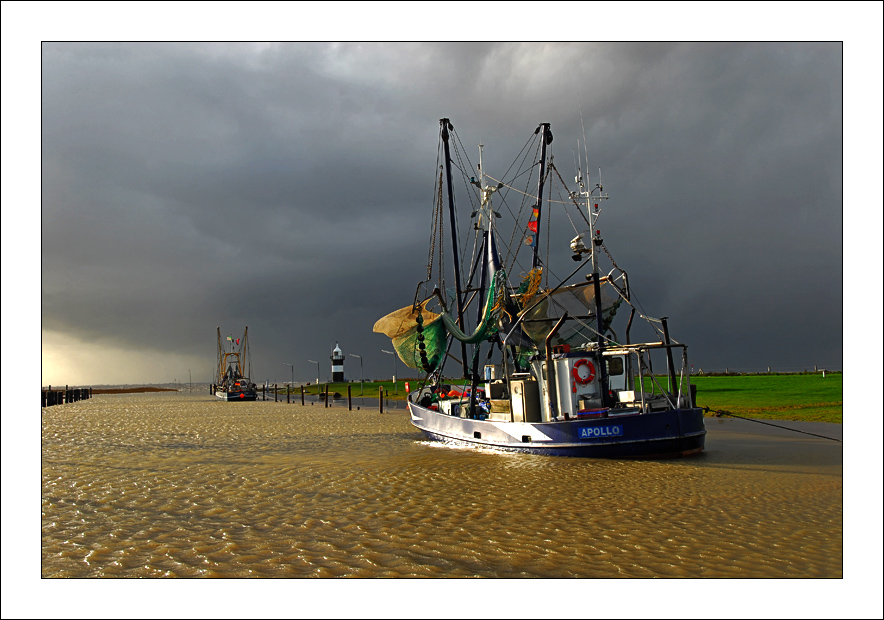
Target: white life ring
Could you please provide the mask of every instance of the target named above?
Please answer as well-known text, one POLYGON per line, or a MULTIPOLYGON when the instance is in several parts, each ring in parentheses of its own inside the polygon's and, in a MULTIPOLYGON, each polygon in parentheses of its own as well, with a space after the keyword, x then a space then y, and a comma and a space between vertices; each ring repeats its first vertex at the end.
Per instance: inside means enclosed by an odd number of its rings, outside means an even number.
POLYGON ((572 375, 576 383, 582 386, 593 382, 595 378, 596 370, 591 360, 584 358, 576 362, 572 370, 572 375), (586 374, 581 373, 581 369, 585 366, 587 367, 586 374))

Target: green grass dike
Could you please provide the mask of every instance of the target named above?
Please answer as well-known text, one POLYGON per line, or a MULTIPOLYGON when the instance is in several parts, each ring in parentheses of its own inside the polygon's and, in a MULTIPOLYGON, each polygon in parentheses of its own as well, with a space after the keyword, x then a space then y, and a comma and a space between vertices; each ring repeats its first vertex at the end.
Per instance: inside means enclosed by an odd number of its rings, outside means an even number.
POLYGON ((843 374, 839 372, 792 374, 756 374, 713 376, 691 376, 691 382, 697 386, 697 405, 715 410, 721 410, 748 418, 775 419, 782 420, 842 423, 843 397, 843 374))
MULTIPOLYGON (((341 398, 346 398, 349 385, 352 398, 363 397, 379 397, 379 388, 383 387, 385 398, 389 400, 406 400, 406 394, 405 383, 409 382, 409 387, 412 391, 421 385, 420 379, 399 379, 394 387, 393 381, 367 381, 361 386, 359 382, 337 382, 306 385, 304 388, 305 394, 315 396, 319 393, 325 393, 327 387, 329 394, 339 394, 341 398)), ((292 393, 300 398, 300 388, 295 388, 292 393)), ((284 395, 285 387, 280 386, 280 391, 284 395)))
MULTIPOLYGON (((837 423, 842 424, 843 398, 843 374, 839 372, 813 373, 716 375, 693 375, 690 380, 697 388, 697 406, 714 410, 706 415, 715 415, 713 411, 723 411, 750 418, 837 423)), ((400 379, 395 387, 391 381, 367 382, 361 387, 359 382, 351 383, 331 383, 328 388, 330 393, 337 393, 346 398, 349 385, 353 397, 377 397, 381 386, 388 400, 404 400, 406 396, 405 382, 413 390, 420 386, 420 379, 400 379)), ((307 394, 317 395, 317 385, 305 387, 307 394)), ((463 381, 447 380, 452 384, 460 385, 463 381)), ((666 386, 666 377, 660 377, 660 382, 666 386)), ((326 384, 320 384, 321 391, 325 392, 326 384)), ((301 390, 296 389, 295 393, 299 395, 301 390)))

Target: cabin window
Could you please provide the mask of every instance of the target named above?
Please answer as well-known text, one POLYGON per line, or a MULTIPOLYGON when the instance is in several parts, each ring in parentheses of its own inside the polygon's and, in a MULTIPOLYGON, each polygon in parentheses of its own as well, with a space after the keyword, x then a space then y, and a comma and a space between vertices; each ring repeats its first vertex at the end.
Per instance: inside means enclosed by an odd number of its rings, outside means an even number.
POLYGON ((622 357, 615 357, 606 359, 606 366, 609 377, 610 376, 622 375, 624 372, 624 362, 622 357))

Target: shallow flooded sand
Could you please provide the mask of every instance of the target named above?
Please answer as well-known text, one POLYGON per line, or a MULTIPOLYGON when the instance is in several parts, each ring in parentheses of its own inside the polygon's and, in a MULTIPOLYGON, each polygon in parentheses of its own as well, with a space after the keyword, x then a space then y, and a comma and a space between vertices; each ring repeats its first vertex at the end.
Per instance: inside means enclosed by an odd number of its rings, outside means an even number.
MULTIPOLYGON (((202 393, 113 394, 42 410, 42 577, 415 577, 576 578, 651 577, 842 577, 842 443, 740 420, 708 418, 706 452, 700 456, 674 460, 628 461, 549 457, 457 448, 423 440, 403 409, 381 414, 374 408, 348 411, 345 403, 329 407, 268 402, 226 403, 202 393)), ((841 425, 790 424, 840 439, 841 425)))

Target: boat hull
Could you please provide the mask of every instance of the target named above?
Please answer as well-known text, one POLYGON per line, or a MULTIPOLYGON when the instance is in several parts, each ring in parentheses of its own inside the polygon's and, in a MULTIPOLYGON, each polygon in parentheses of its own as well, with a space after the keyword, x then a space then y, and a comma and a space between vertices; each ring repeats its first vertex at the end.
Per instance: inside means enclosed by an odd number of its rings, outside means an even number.
POLYGON ((257 392, 251 391, 229 391, 217 390, 215 393, 216 397, 222 400, 234 402, 239 401, 253 401, 257 400, 257 392))
POLYGON ((462 418, 431 410, 409 401, 408 405, 412 424, 423 432, 429 439, 466 445, 535 454, 597 458, 668 458, 686 456, 702 452, 705 446, 705 428, 702 409, 696 408, 638 414, 612 415, 606 418, 576 419, 565 421, 538 423, 505 422, 462 418))

